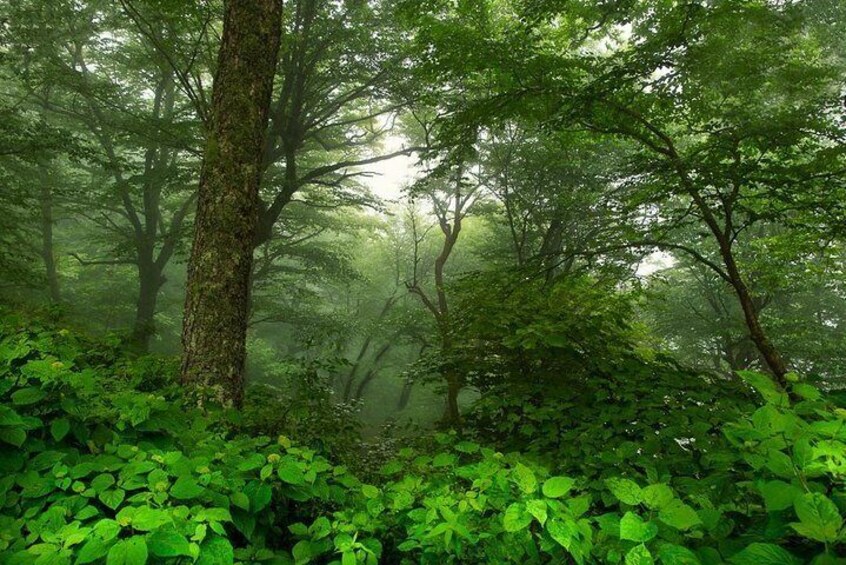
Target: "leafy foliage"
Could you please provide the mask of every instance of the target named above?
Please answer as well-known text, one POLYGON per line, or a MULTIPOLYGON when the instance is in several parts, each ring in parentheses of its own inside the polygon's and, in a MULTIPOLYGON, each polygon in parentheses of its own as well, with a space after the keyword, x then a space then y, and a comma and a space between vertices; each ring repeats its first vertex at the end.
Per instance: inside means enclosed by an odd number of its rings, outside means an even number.
MULTIPOLYGON (((249 436, 230 431, 224 415, 188 407, 169 380, 166 360, 128 359, 115 347, 88 342, 69 332, 9 318, 3 322, 0 343, 2 369, 0 558, 9 563, 142 563, 191 561, 199 563, 438 563, 442 562, 531 563, 587 562, 630 563, 752 563, 835 562, 845 535, 842 487, 846 469, 846 412, 814 387, 796 379, 788 396, 763 375, 744 373, 745 383, 720 395, 760 393, 765 401, 706 401, 693 384, 704 378, 655 362, 618 366, 627 379, 607 379, 595 392, 594 417, 550 398, 498 406, 502 428, 492 431, 480 425, 477 442, 452 432, 437 434, 416 448, 403 447, 366 483, 316 450, 298 446, 286 437, 249 436), (537 450, 515 450, 531 425, 537 450)), ((488 398, 480 403, 478 419, 493 408, 488 398)))

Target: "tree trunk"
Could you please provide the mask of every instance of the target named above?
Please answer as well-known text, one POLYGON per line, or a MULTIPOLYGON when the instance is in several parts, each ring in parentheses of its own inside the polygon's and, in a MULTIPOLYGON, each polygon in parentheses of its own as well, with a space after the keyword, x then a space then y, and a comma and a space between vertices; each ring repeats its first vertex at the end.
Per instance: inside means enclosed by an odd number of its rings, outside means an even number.
POLYGON ((741 306, 750 336, 779 386, 786 388, 787 382, 785 376, 788 372, 787 365, 782 356, 772 343, 761 325, 758 312, 749 289, 741 275, 729 243, 723 239, 719 239, 721 253, 731 284, 735 291, 741 306))
POLYGON ((379 369, 379 365, 382 359, 392 348, 392 343, 390 342, 383 345, 379 350, 373 360, 373 366, 368 371, 357 387, 353 399, 360 400, 363 398, 365 392, 373 380, 377 376, 379 369))
POLYGON ((407 379, 403 386, 398 402, 397 407, 397 411, 401 411, 405 409, 408 405, 410 401, 412 392, 415 384, 413 380, 407 379))
POLYGON ((448 368, 443 371, 443 377, 447 384, 447 393, 445 409, 442 419, 443 424, 454 427, 459 427, 461 422, 458 400, 458 396, 461 390, 461 386, 458 376, 454 370, 448 368))
POLYGON ((785 376, 788 372, 787 365, 780 353, 770 340, 763 328, 753 304, 749 291, 742 279, 734 285, 735 289, 742 307, 746 323, 749 329, 751 338, 760 352, 762 357, 780 386, 786 387, 787 383, 785 376))
POLYGON ((740 303, 751 339, 757 348, 773 376, 774 382, 782 388, 786 388, 787 382, 785 376, 788 372, 787 365, 782 356, 772 343, 760 323, 758 311, 750 291, 739 269, 732 249, 733 217, 734 203, 724 202, 725 225, 723 230, 705 200, 694 187, 684 168, 678 165, 678 170, 682 180, 688 188, 688 192, 701 213, 718 244, 721 257, 726 268, 726 279, 734 289, 740 303))
POLYGON ((194 241, 189 265, 182 341, 183 347, 182 382, 199 392, 198 401, 212 400, 226 406, 240 406, 243 398, 250 278, 259 208, 258 197, 262 151, 280 39, 282 0, 229 0, 225 2, 223 34, 213 88, 212 116, 200 182, 194 241))
POLYGON ((164 281, 162 274, 150 257, 145 258, 140 257, 138 269, 139 275, 139 293, 136 308, 135 322, 131 336, 131 345, 138 353, 148 353, 151 338, 155 333, 155 317, 158 293, 164 281))
POLYGON ((447 387, 447 392, 444 413, 442 417, 441 423, 446 426, 459 428, 461 424, 461 417, 458 402, 458 396, 462 389, 462 385, 460 377, 454 365, 453 352, 453 345, 450 333, 450 328, 442 326, 441 330, 442 334, 441 349, 442 362, 441 369, 441 376, 447 387))
POLYGON ((40 162, 38 166, 39 176, 40 194, 41 230, 42 240, 41 253, 44 264, 50 299, 52 303, 60 303, 61 296, 53 243, 53 227, 54 223, 53 212, 53 194, 47 162, 40 162))

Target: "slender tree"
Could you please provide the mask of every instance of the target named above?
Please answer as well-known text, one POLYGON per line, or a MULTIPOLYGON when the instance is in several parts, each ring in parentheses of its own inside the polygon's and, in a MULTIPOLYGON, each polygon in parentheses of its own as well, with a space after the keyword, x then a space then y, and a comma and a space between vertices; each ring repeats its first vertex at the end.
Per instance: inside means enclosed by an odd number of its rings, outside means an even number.
MULTIPOLYGON (((427 197, 437 219, 438 226, 443 236, 442 245, 434 261, 433 281, 434 285, 434 299, 426 290, 419 279, 418 266, 420 259, 415 246, 413 279, 407 284, 408 291, 417 296, 433 317, 436 323, 442 356, 441 376, 447 388, 445 411, 442 420, 444 424, 455 425, 461 424, 458 397, 463 385, 462 378, 452 362, 454 347, 451 313, 446 287, 446 266, 454 250, 462 229, 464 221, 479 197, 480 185, 470 183, 465 176, 466 166, 462 162, 454 168, 454 172, 446 179, 434 178, 422 184, 422 193, 427 197)), ((414 228, 415 242, 422 242, 414 228)))

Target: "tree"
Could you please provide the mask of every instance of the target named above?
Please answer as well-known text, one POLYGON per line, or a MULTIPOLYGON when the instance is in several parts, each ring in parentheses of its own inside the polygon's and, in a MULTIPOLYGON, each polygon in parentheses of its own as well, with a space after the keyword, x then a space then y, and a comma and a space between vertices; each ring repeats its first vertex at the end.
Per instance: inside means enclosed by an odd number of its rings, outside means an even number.
POLYGON ((261 160, 280 39, 282 0, 230 0, 225 3, 223 34, 213 88, 212 113, 200 182, 195 233, 189 265, 182 341, 183 345, 182 379, 184 384, 199 391, 201 403, 208 397, 224 405, 240 406, 243 398, 246 333, 249 309, 250 278, 258 216, 258 192, 261 175, 261 160))
MULTIPOLYGON (((57 281, 52 249, 52 214, 56 194, 65 193, 64 208, 72 218, 82 221, 97 244, 93 249, 70 248, 69 252, 82 266, 126 265, 136 268, 138 289, 129 341, 135 350, 146 352, 154 332, 159 293, 165 281, 164 272, 180 247, 194 202, 196 158, 202 109, 181 89, 179 77, 202 68, 206 61, 196 56, 180 68, 170 54, 157 48, 165 32, 145 34, 114 4, 93 1, 80 4, 29 1, 15 7, 15 67, 29 103, 47 120, 73 131, 90 146, 85 160, 75 164, 69 176, 86 177, 86 189, 67 194, 68 177, 59 181, 55 165, 44 159, 39 164, 43 243, 42 253, 52 294, 56 295, 57 281), (60 23, 47 32, 40 25, 46 17, 60 23)), ((185 13, 186 21, 199 22, 208 15, 198 7, 185 13)))
POLYGON ((784 386, 788 365, 761 322, 744 266, 736 258, 735 245, 751 226, 764 219, 792 226, 799 231, 834 229, 841 224, 844 189, 844 133, 842 129, 842 69, 823 43, 801 4, 776 4, 759 0, 747 2, 617 3, 593 7, 551 2, 532 3, 497 12, 486 3, 468 3, 453 11, 438 3, 416 17, 420 46, 428 60, 444 66, 443 74, 449 78, 463 72, 465 81, 477 85, 474 96, 455 98, 448 116, 454 130, 499 123, 519 116, 528 117, 545 130, 583 129, 630 143, 634 152, 615 184, 625 195, 626 206, 618 211, 622 237, 604 243, 606 252, 624 247, 683 251, 710 267, 733 288, 750 335, 778 385, 784 386), (475 49, 449 43, 447 30, 466 28, 475 35, 496 21, 490 41, 475 49), (705 237, 693 248, 673 238, 676 233, 693 225, 700 227, 705 237), (469 61, 456 58, 464 52, 469 61))
POLYGON ((435 320, 439 341, 440 373, 447 390, 445 409, 442 421, 448 425, 460 425, 458 398, 463 386, 462 378, 453 361, 455 345, 453 339, 453 327, 447 291, 446 266, 460 237, 464 222, 480 195, 480 184, 472 181, 467 173, 467 165, 463 162, 440 168, 412 189, 415 197, 423 197, 427 205, 431 206, 442 236, 440 249, 433 261, 432 281, 434 289, 434 298, 421 280, 420 263, 422 259, 419 255, 418 246, 425 238, 425 233, 421 234, 414 228, 415 247, 413 275, 407 285, 409 292, 417 296, 435 320))
POLYGON ((619 237, 615 211, 621 204, 613 187, 624 164, 625 147, 610 140, 602 140, 583 132, 552 132, 539 130, 528 120, 514 119, 491 131, 488 139, 480 148, 480 179, 488 192, 494 196, 498 204, 489 216, 501 238, 490 242, 486 255, 489 261, 505 269, 519 269, 527 280, 542 277, 549 285, 556 278, 571 276, 586 271, 604 271, 615 280, 632 277, 636 259, 624 250, 616 256, 606 252, 602 263, 593 262, 591 252, 598 244, 619 237))
POLYGON ((350 204, 372 204, 372 200, 358 191, 350 194, 350 181, 365 174, 362 167, 398 156, 413 154, 415 147, 367 156, 392 127, 396 112, 407 103, 407 94, 397 87, 403 54, 400 43, 393 38, 391 2, 334 2, 327 0, 296 0, 291 3, 282 34, 279 65, 262 160, 263 180, 260 196, 260 217, 255 246, 262 245, 274 236, 274 226, 280 219, 283 210, 304 187, 330 187, 338 201, 350 204))
MULTIPOLYGON (((762 224, 748 234, 736 251, 746 270, 750 284, 756 290, 755 303, 756 311, 780 345, 786 360, 803 374, 838 387, 844 363, 842 348, 846 302, 843 297, 842 244, 821 245, 819 240, 806 237, 804 249, 796 250, 797 237, 782 226, 768 226, 762 224)), ((765 367, 757 348, 751 340, 732 287, 711 269, 683 254, 678 254, 674 265, 649 277, 643 311, 644 319, 661 340, 659 347, 673 352, 674 356, 687 365, 701 370, 728 373, 739 370, 759 370, 765 367)))
POLYGON ((777 383, 784 387, 789 364, 762 323, 748 272, 737 254, 737 245, 755 225, 766 219, 787 224, 797 215, 793 195, 796 191, 811 197, 842 189, 844 180, 843 151, 832 151, 832 143, 843 136, 830 116, 839 105, 837 86, 839 78, 807 32, 802 20, 787 7, 780 9, 753 2, 745 6, 723 1, 706 11, 695 4, 644 17, 637 27, 645 41, 632 53, 622 48, 618 61, 614 56, 598 64, 596 79, 581 97, 577 120, 592 130, 633 140, 640 147, 639 164, 628 181, 630 217, 645 227, 643 240, 629 242, 686 252, 715 272, 733 288, 751 339, 777 383), (703 243, 691 248, 678 240, 679 233, 693 224, 703 227, 703 243), (713 248, 717 259, 707 258, 713 248), (620 73, 624 64, 629 76, 620 73))

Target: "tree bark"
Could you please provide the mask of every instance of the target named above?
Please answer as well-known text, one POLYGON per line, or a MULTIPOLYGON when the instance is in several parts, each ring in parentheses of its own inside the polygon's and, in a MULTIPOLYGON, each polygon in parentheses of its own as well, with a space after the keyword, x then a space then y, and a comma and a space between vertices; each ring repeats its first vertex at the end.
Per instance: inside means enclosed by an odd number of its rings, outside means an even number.
POLYGON ((668 137, 664 136, 668 143, 669 154, 683 183, 706 224, 714 236, 718 244, 721 257, 726 268, 723 276, 734 289, 739 301, 750 336, 772 374, 774 382, 784 390, 787 386, 786 375, 788 371, 787 364, 768 336, 760 322, 759 314, 752 295, 741 273, 733 252, 733 240, 736 235, 733 216, 737 199, 740 193, 739 182, 734 182, 734 191, 722 200, 725 225, 721 227, 717 219, 703 197, 695 187, 674 147, 668 137))
POLYGON ((194 241, 189 265, 182 342, 183 346, 182 383, 196 390, 200 404, 210 400, 225 406, 241 406, 243 395, 250 283, 255 235, 259 213, 258 194, 263 144, 280 41, 282 0, 230 0, 225 2, 223 34, 213 89, 212 117, 200 181, 194 241))
POLYGON ((445 409, 442 419, 443 424, 456 427, 460 427, 461 419, 458 402, 458 397, 462 387, 458 376, 454 370, 448 369, 442 372, 447 385, 447 393, 445 409))
POLYGON ((139 280, 139 293, 136 308, 135 320, 132 333, 130 338, 132 347, 140 353, 148 353, 150 340, 155 333, 155 316, 157 308, 158 293, 164 282, 164 278, 157 264, 152 259, 152 253, 139 258, 138 266, 139 280))
POLYGON ((740 272, 728 243, 721 240, 720 244, 721 252, 726 269, 741 306, 751 338, 779 386, 786 389, 787 383, 785 376, 788 372, 787 363, 770 340, 760 322, 759 315, 752 296, 740 272))

